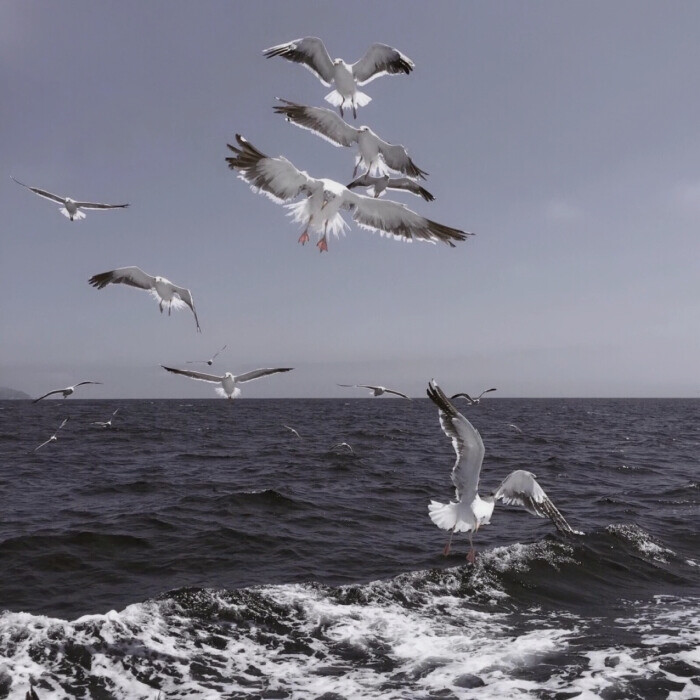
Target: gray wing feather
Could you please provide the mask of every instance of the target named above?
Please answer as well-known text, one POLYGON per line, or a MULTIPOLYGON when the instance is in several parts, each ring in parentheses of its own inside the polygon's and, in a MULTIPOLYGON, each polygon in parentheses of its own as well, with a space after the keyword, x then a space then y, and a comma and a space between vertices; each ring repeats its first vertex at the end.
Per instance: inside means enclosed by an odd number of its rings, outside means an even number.
POLYGON ((162 368, 172 373, 183 375, 197 380, 215 383, 223 382, 224 376, 218 376, 205 373, 187 370, 182 370, 161 365, 162 368))
POLYGON ((130 206, 128 203, 124 204, 119 204, 115 205, 109 204, 105 204, 86 202, 75 202, 76 206, 83 209, 90 209, 94 210, 103 209, 107 209, 126 208, 130 206))
POLYGON ((88 280, 88 283, 100 290, 111 283, 120 283, 146 290, 155 289, 155 277, 149 275, 139 268, 135 266, 130 266, 109 271, 95 275, 88 280))
POLYGON ((301 128, 311 131, 333 145, 349 147, 358 141, 358 130, 348 124, 338 115, 333 111, 325 108, 300 105, 289 101, 277 98, 283 104, 274 106, 275 113, 284 115, 288 121, 301 128))
POLYGON ((293 62, 300 63, 320 79, 326 86, 330 86, 334 76, 334 70, 333 63, 322 40, 316 37, 298 38, 287 43, 274 46, 264 50, 263 55, 267 58, 279 56, 293 62))
POLYGON ((294 368, 261 368, 263 369, 258 369, 239 375, 234 376, 237 383, 241 383, 253 380, 265 376, 277 373, 290 371, 294 368))
POLYGON ((182 300, 192 311, 194 315, 197 329, 197 331, 201 332, 197 314, 194 304, 192 296, 191 291, 188 289, 173 285, 174 290, 182 300))
POLYGON ((411 177, 424 179, 429 174, 417 166, 408 155, 406 149, 401 145, 394 145, 379 139, 379 150, 387 166, 391 169, 405 174, 411 177))
POLYGON ((414 63, 406 56, 396 49, 385 44, 375 43, 368 50, 363 57, 352 66, 352 72, 359 85, 364 85, 383 75, 404 73, 409 74, 414 68, 414 63))
POLYGON ((65 204, 65 198, 59 196, 51 193, 42 189, 37 188, 29 186, 23 183, 11 176, 11 179, 18 184, 28 189, 38 195, 45 198, 58 203, 65 204))

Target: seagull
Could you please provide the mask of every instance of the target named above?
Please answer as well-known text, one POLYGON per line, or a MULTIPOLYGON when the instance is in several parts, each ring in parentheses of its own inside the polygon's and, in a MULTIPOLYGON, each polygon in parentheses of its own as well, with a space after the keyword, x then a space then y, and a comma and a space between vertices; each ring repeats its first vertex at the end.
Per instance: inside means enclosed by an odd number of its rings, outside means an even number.
POLYGON ((214 375, 188 370, 182 370, 161 365, 167 371, 189 377, 196 380, 204 381, 214 383, 220 383, 222 387, 217 387, 216 391, 219 396, 230 399, 237 398, 241 393, 236 384, 247 382, 261 377, 277 373, 290 371, 294 368, 269 368, 257 369, 243 374, 237 375, 227 372, 221 376, 214 375))
POLYGON ((278 98, 282 104, 274 107, 276 113, 284 115, 289 122, 314 133, 336 146, 352 147, 355 143, 358 149, 353 174, 354 179, 359 167, 364 167, 368 174, 383 175, 392 170, 414 178, 425 178, 428 173, 416 166, 403 146, 391 144, 383 140, 367 126, 356 128, 350 125, 331 110, 324 108, 304 106, 278 98))
POLYGON ((215 358, 225 349, 226 349, 227 345, 225 344, 222 348, 213 355, 210 359, 203 361, 186 361, 186 363, 204 363, 210 366, 212 365, 215 358))
POLYGON ((523 434, 523 432, 521 428, 515 424, 511 423, 510 422, 507 426, 512 428, 519 434, 523 434))
POLYGON ((353 117, 357 118, 357 107, 366 105, 372 100, 369 96, 358 90, 358 86, 362 86, 383 75, 404 73, 409 74, 414 68, 414 63, 407 57, 396 49, 385 44, 374 43, 360 60, 351 65, 340 59, 331 59, 326 48, 321 39, 314 37, 305 37, 265 49, 262 54, 267 58, 279 56, 293 62, 300 63, 318 77, 325 86, 334 88, 324 99, 338 109, 342 117, 346 103, 352 107, 353 117))
POLYGON ((378 177, 365 173, 346 186, 349 189, 364 187, 368 189, 373 197, 377 198, 383 195, 386 189, 390 189, 407 191, 429 202, 434 201, 435 197, 428 191, 413 180, 407 177, 397 178, 392 178, 387 174, 378 177))
POLYGON ((331 449, 335 449, 340 448, 349 449, 350 453, 354 454, 354 450, 350 444, 346 442, 342 442, 332 446, 331 449))
POLYGON ((111 283, 121 283, 149 291, 154 298, 159 301, 159 309, 162 314, 164 304, 168 305, 168 316, 173 308, 178 310, 188 306, 194 314, 197 330, 201 332, 194 304, 190 290, 176 285, 163 277, 149 275, 136 266, 130 266, 109 271, 95 275, 87 281, 99 290, 111 283))
POLYGON ((470 405, 476 405, 480 403, 480 400, 483 395, 489 392, 497 391, 497 388, 490 388, 481 392, 478 396, 473 398, 468 394, 463 392, 455 394, 450 397, 451 399, 455 399, 459 397, 462 397, 467 399, 470 405))
POLYGON ((254 192, 261 192, 277 203, 285 203, 294 221, 305 224, 305 228, 298 242, 304 245, 309 239, 309 229, 315 231, 319 237, 317 246, 321 252, 328 250, 327 239, 328 232, 337 236, 348 226, 339 212, 342 208, 352 212, 353 219, 360 227, 402 240, 410 241, 416 239, 434 243, 441 241, 453 247, 455 241, 462 241, 472 234, 437 223, 414 212, 402 204, 388 200, 381 200, 356 194, 338 182, 328 179, 316 179, 299 170, 284 157, 270 158, 255 148, 242 136, 236 135, 238 147, 228 144, 228 148, 236 155, 226 159, 230 169, 239 171, 239 177, 250 184, 254 192), (304 195, 304 199, 298 202, 289 202, 299 195, 304 195))
POLYGON ((427 393, 430 399, 438 406, 440 423, 444 433, 451 439, 456 455, 451 477, 456 491, 456 501, 447 504, 431 501, 428 509, 431 520, 440 528, 450 531, 450 536, 444 550, 445 555, 449 554, 453 532, 469 532, 470 551, 466 559, 471 563, 475 562, 475 552, 472 541, 472 532, 477 532, 480 526, 489 524, 496 500, 501 500, 510 505, 520 505, 533 515, 550 518, 558 530, 564 534, 580 534, 572 529, 542 489, 531 472, 523 470, 517 470, 508 475, 490 495, 482 499, 478 494, 478 482, 485 450, 483 442, 478 432, 466 418, 456 410, 434 380, 430 381, 427 393))
POLYGON ((11 179, 18 184, 30 190, 39 196, 63 205, 59 212, 72 221, 84 219, 86 216, 81 209, 96 210, 103 210, 125 208, 130 204, 118 204, 114 205, 108 204, 94 203, 74 200, 68 197, 63 197, 51 193, 45 190, 29 186, 23 183, 11 176, 11 179))
POLYGON ((59 427, 53 435, 47 440, 34 449, 35 452, 47 444, 54 441, 58 440, 57 434, 65 425, 68 422, 69 418, 65 418, 59 427))
POLYGON ((94 422, 91 424, 100 426, 104 428, 110 427, 111 428, 113 417, 118 413, 119 409, 118 407, 113 413, 111 418, 106 422, 94 422))
POLYGON ((341 387, 356 388, 364 388, 369 389, 371 394, 376 397, 376 396, 380 396, 385 393, 397 395, 398 396, 410 400, 410 397, 403 393, 387 388, 383 386, 367 385, 359 385, 337 384, 341 387))
POLYGON ((302 439, 298 431, 289 425, 283 424, 283 427, 287 429, 293 433, 297 438, 302 439))
POLYGON ((61 393, 64 399, 73 394, 78 386, 89 384, 102 384, 101 382, 89 381, 84 381, 71 386, 64 388, 51 391, 34 400, 33 403, 35 403, 51 395, 61 393))

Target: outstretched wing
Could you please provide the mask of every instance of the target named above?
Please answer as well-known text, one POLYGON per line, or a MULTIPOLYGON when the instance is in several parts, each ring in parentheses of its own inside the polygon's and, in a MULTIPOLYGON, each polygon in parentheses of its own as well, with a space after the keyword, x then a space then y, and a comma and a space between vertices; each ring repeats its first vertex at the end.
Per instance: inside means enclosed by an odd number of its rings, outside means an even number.
POLYGON ((215 383, 223 382, 224 376, 218 376, 205 373, 187 370, 182 370, 161 365, 162 368, 172 373, 189 377, 193 379, 203 381, 215 383))
POLYGON ((415 195, 423 198, 424 200, 429 202, 434 201, 435 197, 428 191, 410 178, 405 177, 403 178, 390 178, 387 184, 387 188, 407 191, 415 195))
POLYGON ((201 329, 199 324, 197 315, 192 296, 190 290, 188 289, 173 285, 174 290, 185 304, 191 309, 194 315, 196 324, 197 331, 201 333, 201 329))
POLYGON ((454 247, 454 241, 463 241, 469 236, 474 234, 446 226, 426 218, 412 211, 402 204, 389 200, 383 200, 367 197, 345 189, 342 195, 343 199, 343 207, 352 211, 354 220, 361 227, 403 240, 411 240, 416 239, 435 243, 440 241, 454 247))
POLYGON ((405 394, 398 391, 386 388, 384 390, 386 394, 387 393, 393 394, 406 399, 411 400, 410 397, 405 394))
POLYGON ((102 384, 101 382, 89 381, 83 381, 74 385, 75 387, 88 384, 102 384))
POLYGON ((63 389, 57 389, 59 390, 54 390, 47 393, 37 398, 37 399, 33 400, 33 404, 51 395, 61 393, 65 390, 63 389))
POLYGON ((415 164, 409 156, 405 148, 401 145, 395 145, 379 139, 379 151, 383 158, 386 165, 392 170, 403 173, 411 177, 424 179, 429 174, 415 165, 415 164))
POLYGON ((155 277, 149 275, 139 268, 135 266, 130 266, 109 271, 95 275, 88 280, 90 284, 98 289, 102 289, 109 284, 114 283, 120 283, 146 290, 155 289, 155 277))
POLYGON ((358 141, 358 130, 348 124, 338 115, 330 109, 300 105, 283 99, 278 98, 282 104, 274 106, 275 113, 284 115, 288 121, 304 129, 311 131, 335 146, 342 146, 349 147, 358 141))
POLYGON ((454 399, 459 398, 461 397, 467 399, 470 403, 471 404, 475 403, 474 399, 468 394, 466 392, 462 392, 460 393, 456 393, 449 398, 454 399))
POLYGON ((522 506, 530 513, 539 517, 549 517, 560 532, 567 534, 581 534, 573 530, 540 486, 532 473, 524 470, 516 470, 505 478, 493 495, 496 500, 502 500, 505 504, 522 506))
POLYGON ((287 43, 274 46, 264 50, 263 54, 267 59, 278 55, 292 62, 300 63, 318 77, 324 85, 330 86, 334 76, 333 63, 321 39, 314 37, 307 37, 293 40, 287 43))
POLYGON ((494 387, 485 390, 481 392, 477 398, 480 399, 484 394, 495 391, 498 389, 494 387))
POLYGON ((451 477, 457 492, 458 500, 464 493, 477 495, 479 477, 485 451, 483 443, 479 433, 465 417, 455 409, 435 381, 431 380, 427 391, 428 397, 439 407, 439 420, 444 433, 451 439, 456 455, 451 477))
POLYGON ((385 44, 374 43, 361 59, 352 65, 352 73, 359 85, 364 85, 383 75, 403 73, 409 74, 415 66, 409 58, 396 49, 385 44))
POLYGON ((236 155, 226 159, 230 169, 238 171, 241 178, 250 184, 253 191, 257 192, 261 191, 274 201, 278 203, 289 201, 305 190, 310 191, 310 187, 314 181, 307 173, 300 171, 289 161, 283 157, 270 158, 258 150, 243 137, 237 133, 236 137, 239 147, 227 144, 228 148, 236 155))
POLYGON ((290 371, 294 368, 261 368, 263 369, 258 369, 239 375, 234 376, 237 383, 243 383, 265 376, 277 373, 290 371))
POLYGON ((61 204, 65 204, 65 198, 59 196, 51 193, 45 190, 29 186, 23 183, 11 176, 11 179, 18 184, 28 189, 38 195, 45 198, 50 200, 61 204))
POLYGON ((126 208, 130 206, 128 203, 124 204, 116 204, 118 205, 96 203, 86 202, 75 202, 76 206, 83 209, 88 209, 97 210, 101 209, 105 210, 109 209, 126 208))

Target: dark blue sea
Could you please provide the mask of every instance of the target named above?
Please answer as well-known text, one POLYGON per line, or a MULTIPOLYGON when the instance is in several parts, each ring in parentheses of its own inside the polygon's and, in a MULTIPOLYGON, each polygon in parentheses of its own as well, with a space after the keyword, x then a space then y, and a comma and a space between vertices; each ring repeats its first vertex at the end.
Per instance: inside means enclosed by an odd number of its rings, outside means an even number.
POLYGON ((488 494, 513 469, 530 469, 570 524, 585 535, 565 538, 546 520, 498 503, 491 522, 475 535, 476 564, 466 564, 467 538, 456 536, 451 556, 441 556, 447 536, 428 519, 428 502, 453 497, 449 476, 455 453, 439 426, 436 408, 427 400, 375 399, 346 400, 112 401, 57 400, 0 402, 0 697, 24 699, 32 682, 40 699, 196 699, 401 700, 510 698, 607 700, 700 698, 700 400, 537 400, 486 398, 477 406, 458 405, 482 434, 486 449, 480 491, 488 494), (67 416, 71 418, 55 440, 35 452, 67 416), (106 420, 119 407, 111 429, 91 424, 106 420), (354 449, 332 447, 344 441, 354 449))

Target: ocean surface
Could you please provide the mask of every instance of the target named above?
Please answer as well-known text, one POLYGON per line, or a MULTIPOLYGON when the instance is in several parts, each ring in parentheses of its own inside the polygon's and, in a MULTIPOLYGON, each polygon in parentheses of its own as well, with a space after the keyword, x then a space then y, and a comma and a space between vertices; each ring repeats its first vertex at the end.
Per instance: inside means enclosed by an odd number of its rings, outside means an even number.
POLYGON ((485 398, 479 406, 457 405, 481 432, 486 448, 480 491, 489 494, 512 469, 530 469, 572 526, 586 534, 566 539, 546 520, 498 503, 491 522, 475 535, 476 564, 466 564, 467 538, 455 536, 452 555, 441 555, 447 536, 428 519, 427 503, 452 497, 449 473, 455 456, 429 400, 369 399, 344 400, 188 400, 0 402, 0 698, 24 698, 32 682, 40 699, 273 698, 300 700, 407 700, 489 698, 700 699, 700 400, 536 400, 485 398), (34 453, 67 416, 71 418, 55 440, 34 453), (91 424, 107 420, 118 407, 111 429, 91 424))

